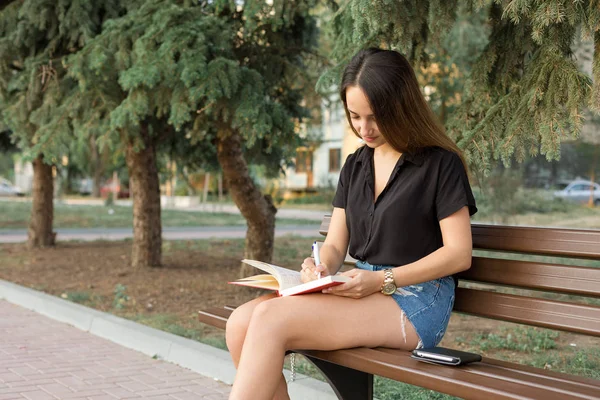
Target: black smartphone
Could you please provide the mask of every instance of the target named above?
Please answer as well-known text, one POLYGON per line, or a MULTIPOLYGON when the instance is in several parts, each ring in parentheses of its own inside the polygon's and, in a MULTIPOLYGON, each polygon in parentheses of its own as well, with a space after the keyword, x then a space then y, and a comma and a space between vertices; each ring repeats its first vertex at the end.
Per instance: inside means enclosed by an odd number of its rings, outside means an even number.
POLYGON ((420 361, 439 364, 456 366, 481 361, 482 357, 478 354, 440 347, 434 347, 432 348, 425 348, 413 350, 411 357, 420 361))

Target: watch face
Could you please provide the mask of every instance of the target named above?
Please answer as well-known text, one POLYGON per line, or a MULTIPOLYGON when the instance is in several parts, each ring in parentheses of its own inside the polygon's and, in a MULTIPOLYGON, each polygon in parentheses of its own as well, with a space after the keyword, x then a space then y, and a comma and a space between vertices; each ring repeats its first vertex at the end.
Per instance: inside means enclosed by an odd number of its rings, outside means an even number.
POLYGON ((392 283, 388 283, 383 286, 382 291, 383 294, 389 295, 393 294, 396 290, 396 285, 395 285, 392 283))

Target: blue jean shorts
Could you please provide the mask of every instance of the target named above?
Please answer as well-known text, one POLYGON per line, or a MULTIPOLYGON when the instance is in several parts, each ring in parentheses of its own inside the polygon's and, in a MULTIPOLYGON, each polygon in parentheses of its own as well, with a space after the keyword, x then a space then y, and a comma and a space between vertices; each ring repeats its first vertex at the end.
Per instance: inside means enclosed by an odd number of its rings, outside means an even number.
MULTIPOLYGON (((449 276, 422 283, 398 288, 392 297, 413 326, 420 339, 417 348, 435 347, 442 339, 446 331, 455 299, 455 286, 454 279, 449 276)), ((379 271, 394 266, 382 265, 372 265, 365 261, 357 261, 355 268, 372 271, 379 271)), ((404 336, 404 317, 402 318, 402 326, 398 328, 404 336)))

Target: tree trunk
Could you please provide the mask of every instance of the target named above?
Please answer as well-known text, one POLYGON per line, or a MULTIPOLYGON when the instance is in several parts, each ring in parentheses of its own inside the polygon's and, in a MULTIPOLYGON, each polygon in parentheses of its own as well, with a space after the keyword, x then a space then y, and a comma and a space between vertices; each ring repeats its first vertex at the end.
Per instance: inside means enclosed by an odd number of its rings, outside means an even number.
POLYGON ((103 172, 102 161, 100 153, 98 147, 96 143, 96 138, 90 138, 91 156, 91 161, 93 172, 93 183, 91 196, 98 199, 101 195, 101 181, 103 172))
POLYGON ((205 172, 204 186, 203 189, 203 196, 202 203, 207 203, 208 197, 208 193, 210 181, 210 172, 205 172))
POLYGON ((185 167, 180 170, 180 174, 184 181, 187 187, 188 196, 196 196, 196 190, 192 183, 189 175, 187 171, 187 167, 185 167))
POLYGON ((161 263, 162 231, 161 222, 161 209, 158 171, 156 163, 155 146, 153 140, 149 135, 147 123, 142 123, 141 130, 142 141, 144 142, 144 148, 136 152, 131 141, 127 144, 126 158, 131 184, 130 190, 133 201, 133 229, 132 264, 133 268, 144 267, 159 267, 161 263))
POLYGON ((223 173, 219 172, 218 177, 218 184, 217 182, 218 188, 218 199, 219 203, 223 202, 223 179, 222 174, 223 173))
POLYGON ((53 231, 53 185, 52 166, 44 163, 42 155, 39 155, 33 162, 32 206, 28 232, 28 246, 31 248, 53 246, 55 243, 55 234, 53 231))
MULTIPOLYGON (((247 222, 248 228, 245 243, 244 258, 253 259, 267 262, 271 262, 273 252, 276 209, 269 195, 263 195, 254 183, 249 173, 247 164, 243 156, 241 138, 237 132, 224 128, 219 131, 217 146, 217 156, 222 169, 225 181, 230 191, 233 200, 247 222)), ((255 269, 242 263, 240 274, 242 278, 256 273, 255 269)))

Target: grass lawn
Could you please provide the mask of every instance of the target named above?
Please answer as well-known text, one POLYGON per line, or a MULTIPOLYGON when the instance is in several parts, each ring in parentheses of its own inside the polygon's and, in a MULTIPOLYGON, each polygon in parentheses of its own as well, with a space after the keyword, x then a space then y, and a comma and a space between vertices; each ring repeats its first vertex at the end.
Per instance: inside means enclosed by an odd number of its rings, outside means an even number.
POLYGON ((583 229, 600 229, 600 207, 590 208, 586 206, 574 205, 569 204, 565 211, 557 211, 544 213, 536 212, 528 212, 528 213, 502 217, 492 214, 478 213, 473 216, 472 222, 492 223, 506 225, 548 226, 583 229))
MULTIPOLYGON (((132 226, 132 208, 127 206, 115 206, 71 205, 60 204, 55 205, 54 228, 123 228, 132 226)), ((240 215, 224 213, 200 212, 194 212, 165 209, 161 211, 163 227, 213 226, 245 226, 247 221, 240 215)), ((28 202, 14 202, 0 201, 0 229, 27 229, 32 204, 28 202)), ((277 225, 283 225, 318 224, 318 221, 312 221, 296 219, 287 219, 277 218, 277 225)))
MULTIPOLYGON (((166 331, 225 349, 224 331, 197 322, 197 310, 210 306, 237 305, 264 292, 229 285, 225 282, 237 278, 245 241, 236 239, 213 240, 165 241, 163 245, 163 268, 133 270, 130 266, 131 241, 109 242, 60 242, 55 248, 30 250, 23 244, 0 244, 0 278, 166 331)), ((538 367, 600 379, 600 351, 597 338, 472 317, 454 313, 442 346, 477 352, 485 356, 517 362, 538 367)), ((310 245, 315 238, 284 236, 276 239, 273 263, 298 269, 301 262, 310 252, 310 245)), ((375 378, 375 396, 382 400, 405 398, 416 399, 449 399, 449 396, 382 378, 375 378)), ((323 380, 318 371, 308 362, 299 357, 298 371, 323 380)))
MULTIPOLYGON (((499 216, 489 212, 488 207, 482 202, 479 212, 472 218, 472 222, 510 225, 551 226, 586 229, 600 229, 600 207, 592 208, 569 204, 561 211, 545 212, 531 212, 509 216, 499 216)), ((132 209, 128 206, 74 205, 59 204, 55 206, 54 228, 123 228, 132 226, 132 209)), ((163 227, 213 226, 242 226, 247 225, 245 219, 239 215, 225 213, 205 212, 193 212, 170 209, 163 209, 161 212, 163 227)), ((20 201, 0 201, 0 229, 26 229, 30 215, 31 203, 20 201)), ((289 204, 280 207, 287 208, 321 211, 325 214, 331 212, 330 204, 289 204)), ((309 220, 277 218, 278 225, 298 225, 303 224, 316 225, 319 221, 309 220)))

